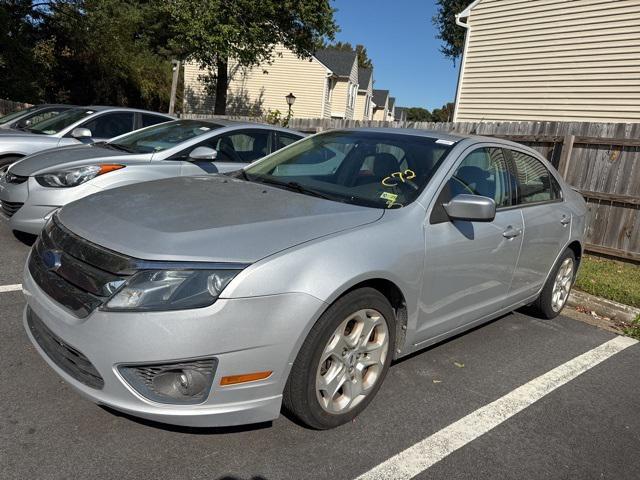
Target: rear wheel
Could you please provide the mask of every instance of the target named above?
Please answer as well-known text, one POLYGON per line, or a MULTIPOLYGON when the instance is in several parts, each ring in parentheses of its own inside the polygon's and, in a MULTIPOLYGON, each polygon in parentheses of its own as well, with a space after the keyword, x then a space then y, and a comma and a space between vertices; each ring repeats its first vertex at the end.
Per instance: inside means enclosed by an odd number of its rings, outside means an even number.
POLYGON ((536 314, 544 318, 550 319, 558 316, 566 304, 568 298, 575 279, 576 271, 576 261, 575 256, 572 250, 567 249, 559 258, 551 274, 547 280, 539 297, 533 305, 536 314))
POLYGON ((363 411, 378 391, 388 370, 395 340, 395 314, 387 299, 375 289, 362 288, 349 293, 335 302, 321 317, 308 335, 295 361, 285 389, 283 403, 286 410, 307 426, 318 429, 332 428, 350 421, 363 411))

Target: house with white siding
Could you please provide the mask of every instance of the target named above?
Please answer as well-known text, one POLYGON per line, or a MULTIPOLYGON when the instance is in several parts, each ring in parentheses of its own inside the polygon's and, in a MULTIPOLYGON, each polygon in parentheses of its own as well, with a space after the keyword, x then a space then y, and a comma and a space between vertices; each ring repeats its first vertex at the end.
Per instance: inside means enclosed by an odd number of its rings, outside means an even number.
POLYGON ((456 22, 467 31, 458 83, 454 121, 561 121, 640 122, 640 0, 476 0, 456 17, 456 22))
MULTIPOLYGON (((359 79, 356 53, 352 52, 327 49, 318 51, 309 58, 300 58, 283 45, 277 45, 274 57, 271 62, 248 68, 235 65, 231 61, 229 68, 229 84, 227 102, 227 114, 234 115, 263 116, 270 111, 280 111, 283 116, 288 113, 287 95, 292 92, 296 98, 293 108, 293 115, 298 118, 336 118, 353 119, 357 104, 359 79)), ((184 71, 184 113, 209 113, 213 112, 214 96, 207 90, 205 80, 208 74, 195 63, 186 63, 184 71)))

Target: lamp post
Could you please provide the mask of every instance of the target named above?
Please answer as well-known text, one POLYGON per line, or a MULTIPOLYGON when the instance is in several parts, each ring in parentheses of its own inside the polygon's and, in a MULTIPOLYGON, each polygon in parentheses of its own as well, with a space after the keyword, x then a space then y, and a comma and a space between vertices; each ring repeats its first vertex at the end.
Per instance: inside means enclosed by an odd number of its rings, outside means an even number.
POLYGON ((288 108, 287 125, 292 116, 292 107, 295 102, 296 98, 294 94, 290 93, 285 97, 288 105, 288 108))

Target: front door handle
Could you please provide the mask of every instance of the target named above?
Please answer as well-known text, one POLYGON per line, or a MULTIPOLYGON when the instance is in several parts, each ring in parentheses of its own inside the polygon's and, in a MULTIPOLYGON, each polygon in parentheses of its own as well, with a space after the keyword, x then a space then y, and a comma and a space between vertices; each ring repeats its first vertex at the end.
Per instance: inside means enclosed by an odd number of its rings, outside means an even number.
POLYGON ((564 226, 568 225, 571 221, 570 217, 566 215, 563 215, 561 218, 560 223, 564 226))
POLYGON ((504 238, 510 239, 514 238, 518 236, 522 233, 521 229, 516 229, 511 226, 509 226, 502 234, 504 238))

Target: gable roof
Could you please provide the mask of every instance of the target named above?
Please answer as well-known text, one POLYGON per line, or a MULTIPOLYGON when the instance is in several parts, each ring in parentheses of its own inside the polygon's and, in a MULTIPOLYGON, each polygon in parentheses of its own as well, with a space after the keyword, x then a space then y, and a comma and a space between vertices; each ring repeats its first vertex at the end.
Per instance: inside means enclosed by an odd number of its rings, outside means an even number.
POLYGON ((329 48, 316 51, 314 56, 337 76, 346 77, 350 77, 354 63, 356 60, 356 52, 344 51, 329 48))
POLYGON ((372 68, 358 68, 358 83, 361 90, 365 90, 368 88, 372 75, 372 68))
POLYGON ((374 89, 373 91, 373 95, 372 99, 377 108, 384 108, 387 98, 389 94, 389 90, 378 90, 374 89))

